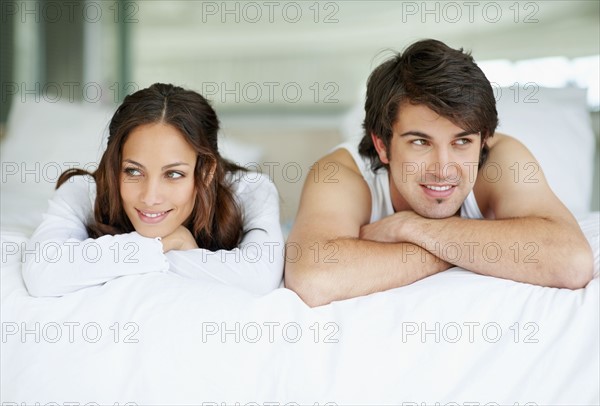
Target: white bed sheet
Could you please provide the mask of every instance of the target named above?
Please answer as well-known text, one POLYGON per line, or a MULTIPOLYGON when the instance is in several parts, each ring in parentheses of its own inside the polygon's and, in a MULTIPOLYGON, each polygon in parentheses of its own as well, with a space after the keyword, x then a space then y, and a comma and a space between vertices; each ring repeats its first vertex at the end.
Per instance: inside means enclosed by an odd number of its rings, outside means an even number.
POLYGON ((160 405, 283 404, 376 405, 466 404, 593 405, 600 404, 599 291, 599 212, 578 219, 595 253, 595 277, 586 288, 575 291, 541 287, 483 276, 455 268, 405 287, 310 309, 289 289, 280 289, 260 298, 224 286, 198 283, 169 274, 149 274, 122 278, 60 298, 33 298, 27 295, 20 273, 20 256, 14 252, 26 238, 18 232, 2 232, 1 310, 2 328, 0 390, 2 402, 77 403, 160 405))
MULTIPOLYGON (((82 110, 82 106, 32 104, 13 108, 7 137, 2 144, 1 223, 0 318, 3 332, 0 347, 0 401, 3 405, 88 403, 153 405, 194 404, 203 406, 289 404, 328 405, 468 405, 600 405, 599 258, 599 212, 579 216, 580 223, 595 253, 595 278, 586 288, 574 291, 541 287, 483 276, 456 268, 401 288, 310 309, 291 290, 279 289, 261 298, 228 287, 188 280, 171 274, 151 274, 125 277, 60 298, 31 298, 22 283, 19 249, 40 221, 56 179, 43 168, 65 167, 70 161, 95 162, 109 112, 82 110), (38 164, 43 170, 30 174, 38 164)), ((545 159, 540 151, 540 162, 556 163, 557 169, 547 171, 548 178, 575 214, 588 209, 590 173, 593 139, 581 95, 570 92, 560 98, 540 89, 538 105, 516 106, 501 116, 503 124, 527 124, 513 134, 527 134, 532 142, 544 138, 544 145, 564 145, 564 134, 578 134, 578 141, 566 149, 549 148, 545 159), (527 117, 543 109, 541 117, 563 117, 561 125, 541 126, 527 117), (569 165, 577 156, 578 166, 569 165)))

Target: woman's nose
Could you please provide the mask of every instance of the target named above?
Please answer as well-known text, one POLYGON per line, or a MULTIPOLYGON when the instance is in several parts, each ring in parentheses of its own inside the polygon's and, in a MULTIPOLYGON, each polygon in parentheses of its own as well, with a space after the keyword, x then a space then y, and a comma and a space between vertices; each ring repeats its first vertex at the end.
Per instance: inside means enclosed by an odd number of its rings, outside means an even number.
POLYGON ((148 206, 152 206, 157 205, 162 203, 164 198, 162 189, 159 181, 155 180, 148 180, 143 183, 141 194, 141 200, 144 204, 148 206))

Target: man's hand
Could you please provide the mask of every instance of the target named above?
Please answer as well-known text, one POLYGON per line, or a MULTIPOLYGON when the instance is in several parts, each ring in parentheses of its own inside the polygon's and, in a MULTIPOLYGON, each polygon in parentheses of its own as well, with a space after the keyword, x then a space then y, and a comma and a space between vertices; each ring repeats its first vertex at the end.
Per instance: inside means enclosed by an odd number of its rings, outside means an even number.
POLYGON ((409 222, 411 219, 420 217, 418 214, 411 210, 407 210, 398 212, 373 223, 364 225, 360 229, 359 239, 361 239, 382 242, 389 242, 393 243, 398 242, 406 242, 410 241, 407 233, 409 233, 409 222))
POLYGON ((174 232, 162 238, 161 241, 163 245, 163 252, 165 253, 172 250, 184 250, 197 249, 198 247, 196 242, 193 236, 189 230, 181 224, 174 232))

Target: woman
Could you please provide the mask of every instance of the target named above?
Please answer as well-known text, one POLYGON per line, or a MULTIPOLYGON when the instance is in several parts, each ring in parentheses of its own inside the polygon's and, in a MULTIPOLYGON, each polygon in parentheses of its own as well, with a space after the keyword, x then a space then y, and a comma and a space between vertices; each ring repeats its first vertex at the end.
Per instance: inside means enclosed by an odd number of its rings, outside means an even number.
POLYGON ((108 143, 97 170, 91 173, 78 169, 67 170, 58 180, 57 191, 42 222, 30 240, 23 270, 24 279, 31 296, 59 296, 90 286, 98 285, 121 276, 154 272, 173 272, 190 278, 222 282, 261 295, 279 286, 283 269, 283 239, 279 223, 278 195, 272 182, 261 174, 249 174, 242 168, 222 158, 218 153, 217 138, 219 123, 215 111, 200 94, 167 84, 155 84, 126 97, 110 122, 108 143))

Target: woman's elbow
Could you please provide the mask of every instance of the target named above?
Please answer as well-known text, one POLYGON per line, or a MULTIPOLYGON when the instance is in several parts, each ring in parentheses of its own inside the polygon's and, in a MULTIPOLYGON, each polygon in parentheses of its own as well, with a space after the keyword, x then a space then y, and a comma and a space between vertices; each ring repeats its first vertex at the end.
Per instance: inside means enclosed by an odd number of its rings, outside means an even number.
POLYGON ((243 282, 241 288, 255 295, 262 296, 266 295, 278 288, 281 287, 283 279, 283 259, 270 257, 269 261, 263 261, 253 264, 252 263, 251 280, 243 279, 247 281, 243 282))
POLYGON ((45 269, 40 269, 39 264, 33 264, 26 262, 23 266, 22 275, 25 286, 30 296, 35 297, 53 297, 62 296, 64 293, 59 292, 49 278, 44 277, 45 269))

